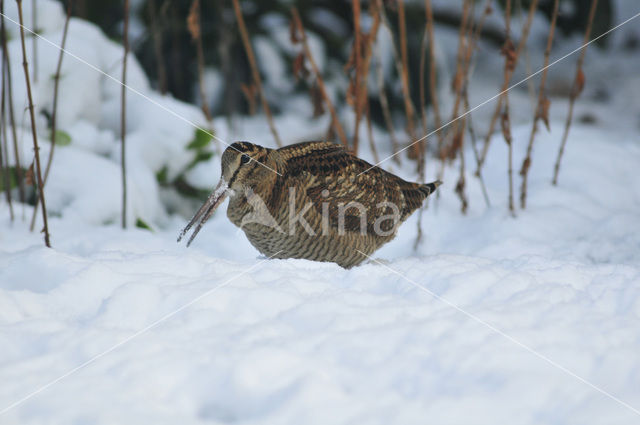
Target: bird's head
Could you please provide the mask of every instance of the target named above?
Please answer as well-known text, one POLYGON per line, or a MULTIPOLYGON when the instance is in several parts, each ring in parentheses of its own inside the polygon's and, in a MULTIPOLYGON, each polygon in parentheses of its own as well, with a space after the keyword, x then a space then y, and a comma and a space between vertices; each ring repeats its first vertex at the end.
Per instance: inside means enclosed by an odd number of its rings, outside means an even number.
POLYGON ((232 195, 235 193, 242 193, 245 189, 250 188, 254 189, 263 182, 269 180, 270 174, 277 175, 275 165, 268 156, 271 150, 258 145, 247 142, 235 142, 224 151, 221 161, 221 184, 224 180, 228 188, 232 190, 232 195))
POLYGON ((278 174, 276 162, 269 154, 273 150, 247 142, 235 142, 226 148, 221 159, 221 177, 217 186, 178 237, 179 242, 183 237, 196 222, 198 223, 186 246, 190 244, 206 221, 211 217, 217 208, 227 196, 235 196, 243 193, 248 189, 258 192, 260 186, 267 184, 272 181, 278 174))

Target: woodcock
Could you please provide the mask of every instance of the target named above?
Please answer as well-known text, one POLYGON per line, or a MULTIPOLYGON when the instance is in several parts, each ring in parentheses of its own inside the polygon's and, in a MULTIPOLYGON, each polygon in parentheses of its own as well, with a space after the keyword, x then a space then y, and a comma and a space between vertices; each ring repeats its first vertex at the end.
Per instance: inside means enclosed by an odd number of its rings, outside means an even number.
POLYGON ((178 242, 197 223, 187 245, 191 243, 203 225, 226 197, 230 197, 227 214, 231 222, 242 229, 253 246, 266 256, 274 258, 300 258, 318 261, 334 262, 346 268, 359 264, 384 244, 393 239, 400 224, 406 220, 442 182, 438 181, 426 184, 408 182, 347 152, 343 147, 329 142, 307 142, 290 145, 279 149, 271 149, 246 142, 235 142, 224 151, 221 161, 222 174, 219 184, 178 237, 178 242))

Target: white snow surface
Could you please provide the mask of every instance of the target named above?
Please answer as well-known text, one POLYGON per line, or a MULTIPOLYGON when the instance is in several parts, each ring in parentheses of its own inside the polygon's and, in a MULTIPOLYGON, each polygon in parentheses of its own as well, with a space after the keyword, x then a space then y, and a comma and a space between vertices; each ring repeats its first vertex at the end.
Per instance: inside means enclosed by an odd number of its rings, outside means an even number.
MULTIPOLYGON (((175 238, 199 205, 174 198, 176 214, 168 210, 154 174, 165 166, 173 176, 191 161, 193 153, 184 148, 193 136, 193 124, 208 126, 198 108, 155 93, 132 56, 129 80, 146 98, 128 93, 129 222, 142 217, 154 230, 119 228, 120 201, 119 134, 119 84, 72 58, 65 57, 61 93, 60 128, 71 135, 71 145, 57 147, 46 191, 53 249, 44 248, 40 234, 27 231, 33 207, 14 203, 14 222, 3 196, 0 207, 0 423, 17 424, 210 424, 638 424, 640 420, 640 164, 638 58, 619 51, 614 71, 595 50, 588 51, 586 65, 587 85, 606 86, 615 94, 603 105, 584 93, 575 115, 592 114, 597 121, 573 123, 557 188, 549 184, 564 122, 567 99, 552 99, 550 132, 540 127, 530 173, 528 207, 513 217, 507 212, 507 150, 501 135, 495 135, 483 174, 493 206, 486 207, 472 169, 466 174, 471 209, 463 217, 454 191, 459 164, 447 167, 443 186, 422 213, 423 242, 413 250, 418 213, 400 228, 397 238, 374 254, 374 259, 347 271, 334 264, 295 260, 270 260, 261 256, 226 218, 224 203, 188 249, 175 238), (609 72, 625 83, 616 87, 606 79, 609 72)), ((119 79, 121 49, 87 22, 71 21, 68 50, 119 79)), ((299 108, 275 119, 286 144, 318 137, 325 131, 329 119, 309 120, 308 109, 299 108)), ((237 119, 233 127, 216 118, 213 125, 220 139, 273 144, 263 117, 237 119)), ((524 117, 513 121, 516 195, 521 180, 517 175, 530 130, 530 100, 524 91, 513 91, 510 102, 524 117)), ((33 91, 40 108, 50 103, 57 49, 39 43, 40 78, 33 91)), ((59 3, 42 0, 42 35, 58 43, 64 19, 59 3)), ((220 176, 218 154, 189 173, 191 183, 212 189, 220 176)), ((482 72, 483 60, 479 60, 474 105, 496 93, 502 72, 482 72)), ((21 61, 12 61, 17 115, 24 109, 21 61)), ((23 164, 33 159, 27 116, 19 118, 23 164)), ((39 128, 43 159, 50 149, 44 120, 39 128)), ((473 114, 475 123, 492 114, 493 103, 473 114)), ((10 22, 12 58, 21 53, 10 22)), ((437 166, 430 162, 427 175, 434 178, 437 166)), ((566 62, 558 78, 574 69, 566 62)), ((372 160, 364 142, 362 157, 372 160)), ((390 160, 384 167, 399 172, 390 160)), ((385 135, 376 129, 376 141, 385 135)))

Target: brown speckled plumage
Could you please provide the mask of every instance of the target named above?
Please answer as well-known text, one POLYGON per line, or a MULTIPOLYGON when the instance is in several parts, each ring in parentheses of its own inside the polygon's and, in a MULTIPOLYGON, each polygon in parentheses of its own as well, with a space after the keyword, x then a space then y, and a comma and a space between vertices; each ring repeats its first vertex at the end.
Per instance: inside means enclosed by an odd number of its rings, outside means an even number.
POLYGON ((338 145, 326 142, 304 142, 274 150, 246 142, 237 142, 226 149, 222 157, 222 177, 220 185, 227 185, 230 190, 216 189, 179 237, 184 235, 194 223, 202 217, 191 238, 195 237, 201 226, 211 215, 226 193, 231 196, 227 212, 229 219, 244 231, 251 244, 266 256, 277 258, 302 258, 319 261, 335 262, 344 267, 350 267, 360 263, 369 255, 394 237, 397 226, 406 220, 438 186, 440 182, 425 184, 408 182, 349 153, 338 145), (308 226, 295 218, 300 215, 308 226), (398 215, 392 216, 396 205, 398 215))

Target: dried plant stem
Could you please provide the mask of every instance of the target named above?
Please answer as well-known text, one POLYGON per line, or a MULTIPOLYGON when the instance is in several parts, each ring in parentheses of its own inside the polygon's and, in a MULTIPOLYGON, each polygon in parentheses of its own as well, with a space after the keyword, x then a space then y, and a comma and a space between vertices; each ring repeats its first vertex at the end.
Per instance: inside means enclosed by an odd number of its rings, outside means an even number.
MULTIPOLYGON (((507 160, 508 176, 508 185, 509 189, 508 196, 508 207, 511 214, 515 216, 513 181, 513 141, 511 131, 510 122, 509 103, 508 92, 505 92, 501 98, 504 105, 504 109, 501 116, 501 124, 503 136, 508 147, 508 156, 507 160)), ((515 60, 512 55, 513 45, 511 41, 510 23, 511 13, 511 0, 506 1, 505 15, 506 37, 505 46, 502 51, 505 57, 504 77, 506 85, 510 79, 511 75, 515 69, 515 62, 518 54, 517 52, 515 60)))
POLYGON ((61 76, 61 70, 64 54, 68 31, 72 8, 73 8, 73 0, 69 0, 68 3, 67 12, 63 32, 60 51, 56 68, 56 72, 54 76, 54 87, 53 102, 51 118, 51 142, 52 146, 48 158, 44 176, 44 183, 46 184, 52 161, 54 151, 54 147, 56 143, 57 119, 58 96, 59 92, 59 83, 61 76))
POLYGON ((148 0, 148 6, 149 18, 151 26, 151 31, 153 39, 154 51, 156 56, 158 81, 158 88, 163 95, 167 92, 167 77, 163 46, 162 32, 157 22, 158 16, 155 2, 157 0, 148 0))
POLYGON ((6 79, 7 87, 9 119, 11 128, 15 165, 16 176, 18 188, 18 198, 20 202, 25 203, 25 183, 22 174, 22 170, 19 151, 13 104, 12 77, 9 54, 8 56, 7 42, 4 17, 4 0, 0 0, 0 12, 2 12, 2 16, 0 16, 0 26, 3 60, 6 64, 6 79))
POLYGON ((126 228, 127 187, 126 180, 126 83, 127 59, 129 51, 129 42, 128 38, 130 9, 129 0, 124 0, 124 28, 123 35, 124 53, 122 73, 121 102, 121 162, 122 184, 122 229, 126 228))
MULTIPOLYGON (((390 23, 385 11, 383 0, 377 0, 377 10, 379 11, 381 22, 388 30, 391 40, 391 50, 397 74, 401 79, 404 74, 403 63, 401 57, 398 53, 396 39, 390 23)), ((411 116, 413 116, 415 109, 411 101, 411 98, 404 97, 404 81, 403 84, 403 99, 405 102, 405 108, 407 105, 407 101, 411 111, 411 116)), ((416 149, 412 147, 410 151, 410 154, 416 149)), ((410 133, 408 137, 413 137, 410 133)))
MULTIPOLYGON (((10 218, 12 222, 14 219, 14 215, 11 192, 11 178, 9 164, 7 132, 6 131, 6 118, 5 114, 6 96, 6 64, 3 60, 2 67, 2 76, 1 80, 2 84, 2 89, 0 111, 1 140, 0 147, 0 172, 2 172, 6 199, 9 208, 10 218)), ((4 31, 1 36, 4 37, 4 31)))
MULTIPOLYGON (((477 163, 479 158, 479 154, 477 146, 477 140, 472 121, 472 114, 469 113, 470 109, 468 95, 465 89, 465 93, 463 97, 464 102, 464 106, 466 117, 468 123, 467 127, 471 140, 471 144, 475 159, 477 163)), ((481 173, 477 174, 478 181, 479 180, 484 199, 487 207, 491 207, 490 201, 484 180, 481 173)))
MULTIPOLYGON (((57 117, 58 95, 59 83, 61 75, 61 70, 62 62, 65 50, 66 40, 68 32, 68 28, 73 4, 73 0, 69 0, 67 7, 67 12, 63 32, 56 70, 54 77, 54 86, 53 103, 51 117, 51 145, 44 173, 43 182, 43 187, 46 186, 53 158, 53 156, 56 144, 57 128, 57 117)), ((38 208, 39 208, 39 199, 36 199, 36 201, 31 219, 30 230, 33 231, 38 208)))
POLYGON ((463 148, 464 132, 464 119, 455 121, 458 115, 459 107, 462 96, 463 84, 465 80, 464 75, 466 71, 466 67, 465 63, 467 44, 465 41, 467 31, 470 31, 472 24, 468 24, 471 7, 471 0, 465 0, 463 10, 462 20, 459 29, 456 68, 452 84, 452 88, 455 94, 455 99, 453 108, 451 121, 454 121, 451 132, 453 136, 449 145, 443 144, 443 147, 439 150, 440 166, 438 173, 438 179, 442 181, 444 173, 446 160, 453 160, 457 155, 459 150, 463 148))
POLYGON ((368 137, 370 146, 375 164, 379 162, 379 157, 375 143, 373 135, 372 122, 371 122, 369 105, 367 102, 366 109, 366 113, 365 111, 367 125, 368 137))
MULTIPOLYGON (((425 84, 426 55, 427 51, 428 41, 428 31, 425 25, 421 42, 419 70, 419 85, 420 107, 422 126, 423 133, 427 134, 427 120, 426 107, 425 84)), ((422 148, 421 151, 425 151, 422 148)))
POLYGON ((22 0, 16 0, 18 8, 20 27, 20 33, 23 61, 23 66, 29 104, 29 111, 31 123, 35 161, 35 169, 37 177, 38 191, 42 207, 44 240, 47 247, 51 247, 49 235, 44 189, 40 161, 39 148, 37 138, 36 126, 33 101, 31 89, 25 43, 23 15, 22 8, 22 0))
MULTIPOLYGON (((471 2, 469 0, 465 0, 464 4, 461 24, 459 30, 457 55, 456 64, 456 70, 453 82, 453 89, 455 93, 455 99, 451 117, 451 121, 458 117, 459 108, 462 98, 463 87, 465 79, 465 74, 467 67, 465 63, 467 56, 467 50, 466 33, 472 28, 472 23, 469 19, 471 2)), ((464 118, 455 123, 454 130, 455 134, 459 132, 464 121, 464 118)), ((456 152, 461 146, 453 146, 449 157, 455 157, 456 152)), ((441 159, 445 159, 445 155, 441 152, 441 159)))
POLYGON ((460 130, 461 133, 459 137, 463 140, 460 143, 461 147, 458 152, 460 161, 460 172, 458 180, 455 189, 456 193, 460 199, 461 203, 461 213, 466 214, 468 207, 468 200, 467 196, 465 192, 466 185, 465 174, 465 160, 464 149, 462 148, 464 139, 464 129, 465 125, 466 117, 461 119, 460 130))
POLYGON ((534 115, 532 127, 527 147, 527 151, 520 170, 522 181, 520 193, 520 208, 526 209, 526 202, 528 182, 528 173, 532 159, 532 152, 535 136, 537 132, 540 119, 543 119, 548 126, 548 113, 549 101, 546 96, 545 89, 548 67, 550 57, 558 13, 559 7, 559 0, 555 0, 554 4, 546 48, 544 54, 544 64, 540 82, 537 104, 534 115))
POLYGON ((398 164, 400 164, 400 155, 395 155, 399 149, 399 144, 395 135, 395 131, 392 118, 390 111, 388 99, 386 93, 384 77, 384 70, 383 70, 381 53, 378 45, 376 45, 377 56, 376 65, 376 79, 378 86, 378 93, 384 120, 391 143, 392 153, 393 153, 392 160, 398 164))
POLYGON ((554 173, 552 183, 553 185, 557 185, 558 177, 562 158, 566 144, 572 120, 574 104, 576 99, 582 91, 584 84, 584 76, 582 68, 586 52, 586 45, 589 40, 596 9, 597 9, 598 0, 592 0, 587 27, 585 31, 583 42, 585 46, 581 51, 577 62, 576 71, 576 76, 573 83, 569 103, 569 108, 564 131, 556 162, 554 168, 554 173))
POLYGON ((438 141, 438 151, 443 148, 444 136, 441 130, 441 118, 437 93, 436 80, 437 82, 437 75, 435 55, 435 47, 433 18, 433 14, 431 0, 425 0, 426 26, 428 34, 429 62, 429 83, 430 99, 434 115, 434 124, 437 130, 436 134, 438 141))
POLYGON ((276 142, 277 146, 281 147, 282 143, 274 123, 273 120, 272 114, 265 96, 259 71, 248 33, 243 17, 241 7, 238 0, 233 0, 234 9, 239 28, 244 46, 250 65, 254 82, 258 90, 260 97, 262 106, 266 116, 270 130, 276 142))
MULTIPOLYGON (((456 71, 453 84, 456 96, 452 113, 452 121, 458 116, 460 104, 463 99, 463 93, 466 89, 467 74, 469 71, 469 65, 472 49, 471 37, 473 28, 473 17, 470 18, 472 2, 470 0, 466 0, 463 9, 463 14, 459 32, 459 40, 457 56, 456 71)), ((461 202, 461 213, 465 215, 468 207, 468 201, 465 191, 466 182, 465 177, 464 137, 465 131, 466 119, 462 118, 453 126, 453 136, 450 151, 448 155, 441 154, 441 166, 439 178, 440 180, 444 172, 444 160, 446 156, 453 158, 458 155, 460 159, 460 175, 455 190, 461 202)))
POLYGON ((416 227, 417 227, 416 232, 416 238, 413 245, 413 251, 416 252, 421 243, 423 238, 422 225, 422 217, 424 209, 425 208, 419 208, 418 215, 418 219, 416 227))
POLYGON ((8 163, 5 164, 4 158, 7 157, 6 140, 6 132, 3 126, 2 133, 2 146, 0 146, 0 170, 3 175, 5 193, 6 199, 9 209, 10 220, 13 221, 14 219, 14 214, 11 195, 11 191, 10 172, 8 163))
POLYGON ((191 34, 192 39, 196 45, 197 64, 198 76, 198 85, 201 104, 201 108, 206 118, 207 122, 211 123, 212 117, 208 104, 208 100, 204 86, 204 57, 202 39, 200 25, 200 0, 193 0, 188 17, 188 28, 191 34))
MULTIPOLYGON (((424 80, 427 43, 428 41, 429 59, 429 82, 430 100, 434 115, 434 124, 437 130, 436 134, 438 142, 437 150, 440 154, 444 146, 444 134, 441 130, 441 118, 436 84, 437 78, 433 21, 433 13, 431 0, 425 0, 425 11, 426 17, 425 30, 422 41, 420 65, 420 95, 422 122, 425 135, 427 132, 427 118, 424 106, 426 102, 424 94, 425 88, 424 80)), ((426 141, 422 141, 420 149, 420 162, 418 170, 420 177, 420 181, 424 181, 426 170, 426 141)), ((423 239, 422 225, 422 213, 424 209, 421 208, 418 217, 416 237, 413 248, 415 252, 423 239)), ((438 174, 443 175, 444 161, 441 157, 441 170, 438 174)))
POLYGON ((473 25, 472 19, 469 19, 471 8, 471 0, 465 0, 463 8, 463 12, 461 24, 459 29, 457 57, 456 62, 456 70, 453 82, 453 88, 456 96, 455 97, 451 120, 454 120, 458 115, 459 108, 462 98, 463 88, 466 78, 465 76, 468 69, 467 63, 470 56, 471 46, 467 32, 471 33, 473 25))
MULTIPOLYGON (((373 137, 372 133, 368 97, 368 91, 367 78, 369 74, 371 62, 373 54, 373 47, 377 34, 380 22, 379 13, 377 13, 375 3, 371 3, 370 12, 373 18, 373 23, 370 32, 364 36, 364 51, 362 60, 359 65, 359 71, 360 77, 357 85, 356 100, 356 114, 360 113, 362 116, 363 110, 366 116, 369 139, 373 154, 377 157, 377 152, 373 143, 373 137)), ((358 146, 357 137, 354 136, 354 152, 357 153, 358 146)), ((359 118, 356 121, 356 130, 358 127, 359 118)))
POLYGON ((515 216, 514 196, 513 181, 513 147, 512 149, 513 142, 510 128, 509 105, 508 97, 505 97, 504 102, 505 108, 502 114, 501 119, 502 131, 508 147, 508 156, 507 160, 508 164, 508 186, 509 190, 508 195, 508 207, 512 216, 515 216))
MULTIPOLYGON (((398 12, 398 21, 400 37, 400 44, 402 67, 401 78, 405 112, 407 123, 407 132, 412 141, 417 139, 415 131, 414 114, 414 109, 411 100, 410 93, 409 78, 408 55, 407 47, 406 22, 404 4, 404 0, 397 0, 398 12)), ((410 150, 410 157, 418 159, 421 142, 416 144, 412 144, 410 150)))
MULTIPOLYGON (((38 65, 37 42, 38 37, 34 34, 31 35, 32 41, 33 67, 32 70, 34 83, 38 83, 38 65)), ((35 34, 38 32, 37 25, 37 13, 36 0, 32 0, 31 12, 32 14, 32 30, 35 34)))
POLYGON ((295 7, 291 9, 292 12, 293 22, 300 37, 305 55, 311 66, 316 78, 316 80, 324 101, 330 112, 332 120, 332 125, 338 135, 343 146, 347 147, 348 143, 346 135, 337 115, 335 108, 329 97, 318 67, 311 53, 299 13, 295 7))
MULTIPOLYGON (((428 38, 428 31, 425 24, 425 27, 421 43, 421 50, 419 70, 419 84, 420 106, 423 133, 427 135, 427 123, 425 91, 425 82, 426 54, 428 38)), ((426 169, 426 143, 420 142, 418 169, 419 181, 425 181, 426 169)), ((422 214, 424 209, 420 208, 418 212, 418 217, 416 233, 416 238, 414 242, 413 249, 416 252, 423 238, 422 225, 422 214)))
MULTIPOLYGON (((525 22, 519 42, 515 52, 508 49, 512 44, 509 36, 503 48, 504 54, 512 56, 505 58, 510 62, 509 69, 505 71, 503 84, 500 90, 501 95, 498 99, 494 112, 490 121, 489 130, 485 136, 484 143, 476 173, 477 175, 484 164, 494 130, 499 116, 503 108, 503 103, 505 99, 511 78, 516 67, 520 55, 527 41, 533 17, 537 8, 538 0, 531 0, 526 23, 525 22)), ((510 33, 510 27, 506 30, 510 33)))
POLYGON ((352 4, 354 25, 354 50, 355 62, 355 82, 354 86, 355 90, 354 101, 355 118, 354 127, 354 133, 352 143, 354 153, 358 153, 359 131, 359 124, 362 113, 362 89, 361 85, 362 75, 361 29, 360 26, 360 0, 352 0, 352 4))
MULTIPOLYGON (((2 72, 1 79, 2 89, 0 111, 0 124, 2 133, 0 135, 1 139, 0 150, 0 171, 3 175, 3 179, 5 187, 5 194, 10 214, 11 221, 14 221, 14 216, 11 193, 11 180, 9 164, 8 145, 6 126, 6 97, 7 82, 6 78, 7 74, 7 62, 3 59, 1 71, 2 72)), ((0 34, 2 41, 3 49, 6 44, 5 36, 6 36, 4 25, 4 18, 3 16, 1 25, 0 34)), ((0 0, 0 12, 4 13, 4 0, 0 0)))
MULTIPOLYGON (((420 112, 422 123, 422 130, 423 134, 427 134, 428 132, 426 108, 425 85, 426 54, 428 38, 428 33, 425 26, 421 43, 421 49, 419 69, 419 85, 420 107, 420 112)), ((423 140, 419 144, 418 173, 420 181, 424 181, 426 170, 426 145, 427 141, 423 140)))
MULTIPOLYGON (((464 83, 462 90, 462 97, 467 124, 468 131, 471 138, 471 144, 475 160, 477 165, 479 158, 479 154, 477 146, 477 140, 473 126, 472 115, 470 112, 470 106, 468 90, 470 77, 475 59, 474 53, 477 47, 479 39, 483 29, 486 18, 491 12, 491 6, 492 0, 486 0, 484 7, 484 11, 476 26, 473 38, 467 50, 465 66, 466 66, 464 83)), ((481 171, 475 176, 478 178, 486 205, 490 208, 491 204, 481 171)))

